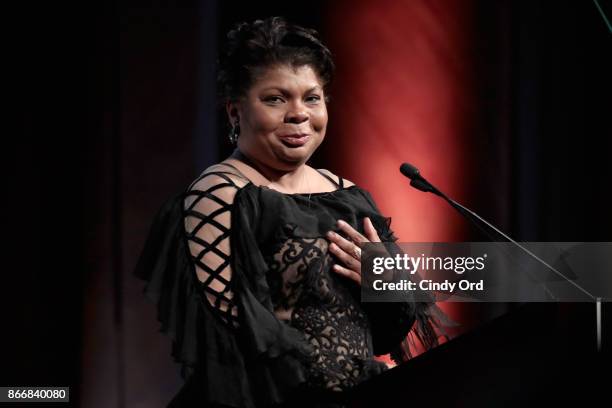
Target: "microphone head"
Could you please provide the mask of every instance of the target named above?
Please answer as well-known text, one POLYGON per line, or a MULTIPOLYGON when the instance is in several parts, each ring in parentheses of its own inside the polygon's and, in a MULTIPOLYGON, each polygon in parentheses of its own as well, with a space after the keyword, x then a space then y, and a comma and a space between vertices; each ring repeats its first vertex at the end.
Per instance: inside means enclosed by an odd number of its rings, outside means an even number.
POLYGON ((408 163, 403 163, 400 167, 400 172, 405 176, 411 179, 411 180, 415 178, 421 178, 420 174, 419 169, 412 165, 408 163))

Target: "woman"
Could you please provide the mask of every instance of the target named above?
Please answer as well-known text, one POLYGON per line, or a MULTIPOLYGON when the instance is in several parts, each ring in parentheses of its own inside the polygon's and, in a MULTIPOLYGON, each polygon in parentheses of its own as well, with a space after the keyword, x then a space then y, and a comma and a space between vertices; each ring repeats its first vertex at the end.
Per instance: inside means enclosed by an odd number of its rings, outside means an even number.
POLYGON ((365 242, 394 241, 388 218, 381 216, 368 192, 327 170, 315 170, 306 163, 324 139, 327 126, 327 89, 333 73, 331 54, 311 30, 292 25, 279 18, 240 24, 230 32, 219 66, 219 88, 231 127, 229 139, 238 146, 231 157, 207 169, 183 192, 166 203, 158 215, 137 267, 137 274, 148 281, 146 292, 157 302, 162 330, 171 334, 174 341, 173 356, 182 363, 186 384, 170 406, 197 406, 263 407, 277 404, 315 406, 342 401, 344 392, 387 368, 372 357, 391 352, 397 361, 407 354, 404 339, 416 320, 415 332, 427 347, 437 342, 425 304, 360 304, 360 245, 365 242))

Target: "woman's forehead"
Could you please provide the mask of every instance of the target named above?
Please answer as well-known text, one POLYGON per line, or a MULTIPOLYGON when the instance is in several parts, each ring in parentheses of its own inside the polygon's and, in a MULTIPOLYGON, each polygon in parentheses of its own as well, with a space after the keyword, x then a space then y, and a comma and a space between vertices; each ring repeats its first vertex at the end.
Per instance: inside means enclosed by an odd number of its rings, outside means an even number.
POLYGON ((260 90, 271 88, 282 88, 286 89, 295 88, 304 89, 321 88, 322 84, 315 71, 311 66, 307 65, 296 66, 284 65, 274 65, 261 70, 257 76, 253 84, 253 88, 260 90))

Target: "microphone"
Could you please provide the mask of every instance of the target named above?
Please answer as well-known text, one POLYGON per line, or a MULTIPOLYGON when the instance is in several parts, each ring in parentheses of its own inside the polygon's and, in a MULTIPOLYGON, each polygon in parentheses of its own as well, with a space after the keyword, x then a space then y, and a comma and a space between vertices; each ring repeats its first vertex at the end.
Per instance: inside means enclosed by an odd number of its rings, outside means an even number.
POLYGON ((421 176, 419 169, 412 165, 408 163, 403 163, 400 167, 400 172, 405 176, 411 180, 410 185, 419 190, 425 192, 430 192, 435 194, 446 199, 447 198, 437 189, 434 186, 421 176))
POLYGON ((422 178, 421 174, 420 176, 420 171, 414 166, 408 163, 403 163, 400 167, 400 172, 407 177, 411 179, 416 178, 422 178))
MULTIPOLYGON (((478 228, 486 235, 493 239, 490 233, 481 226, 485 225, 491 231, 493 231, 506 240, 512 243, 540 263, 556 274, 560 276, 566 281, 570 283, 593 300, 599 301, 600 300, 576 283, 566 277, 560 272, 543 260, 496 227, 471 210, 445 195, 425 179, 421 174, 418 168, 408 163, 403 163, 400 167, 400 172, 405 176, 411 180, 410 185, 419 190, 425 192, 431 192, 443 198, 455 209, 478 228)), ((546 285, 542 283, 543 288, 552 299, 558 299, 549 290, 546 285)))
MULTIPOLYGON (((543 260, 496 227, 471 210, 445 195, 425 179, 421 174, 418 168, 408 163, 403 163, 400 167, 400 172, 405 176, 411 180, 410 185, 419 190, 425 192, 430 192, 441 197, 486 235, 493 239, 489 233, 481 227, 482 224, 519 248, 534 259, 539 262, 558 275, 595 301, 596 307, 596 335, 597 351, 601 351, 601 298, 595 296, 567 277, 543 260)), ((558 300, 558 298, 552 294, 545 284, 542 281, 541 284, 546 293, 553 299, 558 300)))

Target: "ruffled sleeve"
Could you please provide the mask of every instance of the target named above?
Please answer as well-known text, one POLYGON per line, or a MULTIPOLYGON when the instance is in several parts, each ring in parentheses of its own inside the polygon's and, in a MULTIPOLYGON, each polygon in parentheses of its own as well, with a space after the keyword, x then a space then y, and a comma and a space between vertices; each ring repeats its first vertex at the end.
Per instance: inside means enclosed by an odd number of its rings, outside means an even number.
POLYGON ((157 318, 161 324, 160 330, 172 339, 172 354, 175 360, 182 365, 182 374, 185 379, 204 378, 209 380, 196 385, 192 380, 186 383, 190 389, 180 391, 184 395, 189 394, 194 401, 197 395, 192 391, 199 387, 200 399, 236 407, 241 406, 243 397, 250 394, 247 378, 244 373, 244 362, 238 348, 237 339, 232 330, 206 307, 198 288, 195 275, 184 236, 183 215, 183 194, 179 194, 166 202, 155 217, 148 237, 136 267, 136 275, 147 282, 145 289, 146 296, 157 305, 157 318))
POLYGON ((186 381, 173 406, 198 403, 231 407, 256 407, 282 403, 288 400, 300 385, 305 382, 304 364, 310 357, 311 351, 300 332, 280 321, 274 316, 265 277, 267 268, 253 234, 253 225, 256 215, 248 197, 241 198, 244 189, 239 189, 235 195, 231 210, 231 227, 228 232, 231 249, 229 260, 232 272, 231 280, 225 280, 231 290, 220 289, 230 301, 220 313, 203 288, 201 277, 197 272, 193 248, 189 248, 189 235, 185 227, 186 210, 183 203, 188 192, 174 196, 163 205, 156 216, 136 267, 136 275, 146 281, 145 293, 156 305, 162 332, 168 334, 173 342, 173 356, 182 366, 182 373, 186 381), (232 318, 236 318, 236 324, 229 324, 232 318))

